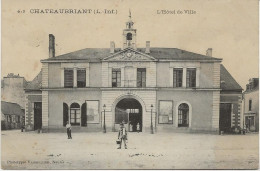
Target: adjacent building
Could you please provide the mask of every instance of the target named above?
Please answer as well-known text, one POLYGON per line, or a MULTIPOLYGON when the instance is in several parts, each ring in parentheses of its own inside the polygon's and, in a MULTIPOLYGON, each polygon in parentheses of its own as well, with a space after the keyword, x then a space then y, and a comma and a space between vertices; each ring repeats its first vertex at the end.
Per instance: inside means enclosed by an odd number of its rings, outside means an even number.
POLYGON ((16 103, 12 103, 3 101, 1 101, 1 130, 16 129, 20 129, 24 124, 24 110, 22 110, 20 105, 16 103))
POLYGON ((116 131, 121 122, 125 122, 129 130, 135 132, 138 123, 142 132, 153 130, 161 131, 208 132, 230 131, 232 127, 240 127, 240 110, 242 94, 242 89, 221 63, 223 59, 212 57, 212 48, 208 49, 205 55, 195 53, 175 48, 158 48, 150 46, 150 41, 145 42, 145 48, 137 47, 136 41, 137 33, 130 15, 122 34, 123 44, 118 49, 112 40, 109 48, 88 48, 55 57, 55 35, 49 34, 49 58, 41 60, 42 66, 41 71, 33 81, 28 84, 25 90, 26 94, 25 116, 26 130, 33 130, 41 128, 46 132, 64 129, 65 124, 68 120, 76 131, 102 131, 105 127, 107 131, 116 131))
POLYGON ((4 77, 1 83, 1 100, 4 101, 8 102, 15 103, 19 104, 22 108, 23 109, 25 109, 25 95, 24 88, 26 87, 27 83, 27 82, 24 77, 23 77, 18 74, 16 75, 12 73, 10 73, 5 77, 4 77))
POLYGON ((259 129, 259 78, 252 78, 249 80, 249 84, 246 85, 246 90, 243 94, 244 98, 243 100, 244 104, 244 128, 245 128, 249 131, 253 131, 253 132, 257 131, 258 133, 259 129))

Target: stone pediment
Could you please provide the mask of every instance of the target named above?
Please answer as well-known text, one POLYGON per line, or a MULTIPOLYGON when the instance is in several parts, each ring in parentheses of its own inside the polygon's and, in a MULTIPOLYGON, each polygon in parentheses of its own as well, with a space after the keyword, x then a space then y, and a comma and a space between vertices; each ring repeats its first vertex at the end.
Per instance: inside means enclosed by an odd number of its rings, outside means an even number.
POLYGON ((150 56, 147 54, 140 52, 137 51, 133 49, 129 48, 125 49, 108 57, 102 60, 107 61, 156 61, 156 59, 154 57, 150 56))

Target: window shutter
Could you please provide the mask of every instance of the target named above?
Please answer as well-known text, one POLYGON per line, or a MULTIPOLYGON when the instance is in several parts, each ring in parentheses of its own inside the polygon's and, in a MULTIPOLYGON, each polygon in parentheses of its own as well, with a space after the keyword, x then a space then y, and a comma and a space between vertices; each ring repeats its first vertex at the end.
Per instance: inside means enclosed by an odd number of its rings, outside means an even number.
POLYGON ((65 69, 64 72, 64 87, 73 87, 73 70, 71 69, 65 69))
POLYGON ((86 122, 87 120, 87 116, 86 118, 87 113, 86 112, 86 103, 84 103, 81 108, 81 126, 87 126, 86 122))
POLYGON ((79 69, 81 70, 77 70, 77 87, 86 87, 86 70, 84 69, 79 69))

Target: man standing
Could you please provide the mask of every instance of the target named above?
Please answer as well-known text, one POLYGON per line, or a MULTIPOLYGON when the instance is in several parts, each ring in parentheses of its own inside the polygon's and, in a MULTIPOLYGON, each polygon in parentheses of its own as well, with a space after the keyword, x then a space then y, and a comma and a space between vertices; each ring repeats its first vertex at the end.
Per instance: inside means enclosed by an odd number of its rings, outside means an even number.
POLYGON ((68 120, 66 125, 67 131, 68 139, 72 139, 71 134, 71 125, 68 120))
POLYGON ((118 134, 118 138, 120 141, 120 147, 119 145, 118 149, 121 149, 122 141, 124 141, 124 145, 126 150, 127 148, 126 142, 127 138, 127 133, 126 128, 125 128, 123 123, 121 123, 120 126, 118 134))

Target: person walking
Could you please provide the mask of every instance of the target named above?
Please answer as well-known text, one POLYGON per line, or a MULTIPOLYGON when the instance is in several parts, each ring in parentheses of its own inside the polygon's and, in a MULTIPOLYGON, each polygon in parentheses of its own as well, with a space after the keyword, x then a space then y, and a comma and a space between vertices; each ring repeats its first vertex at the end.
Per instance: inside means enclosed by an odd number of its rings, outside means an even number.
POLYGON ((127 132, 125 127, 123 123, 121 123, 120 126, 118 133, 118 138, 120 141, 120 147, 119 145, 118 149, 121 149, 122 141, 124 141, 124 145, 126 150, 127 148, 126 142, 127 138, 127 132))
POLYGON ((67 131, 68 139, 72 139, 71 134, 71 125, 68 120, 66 125, 67 131))

